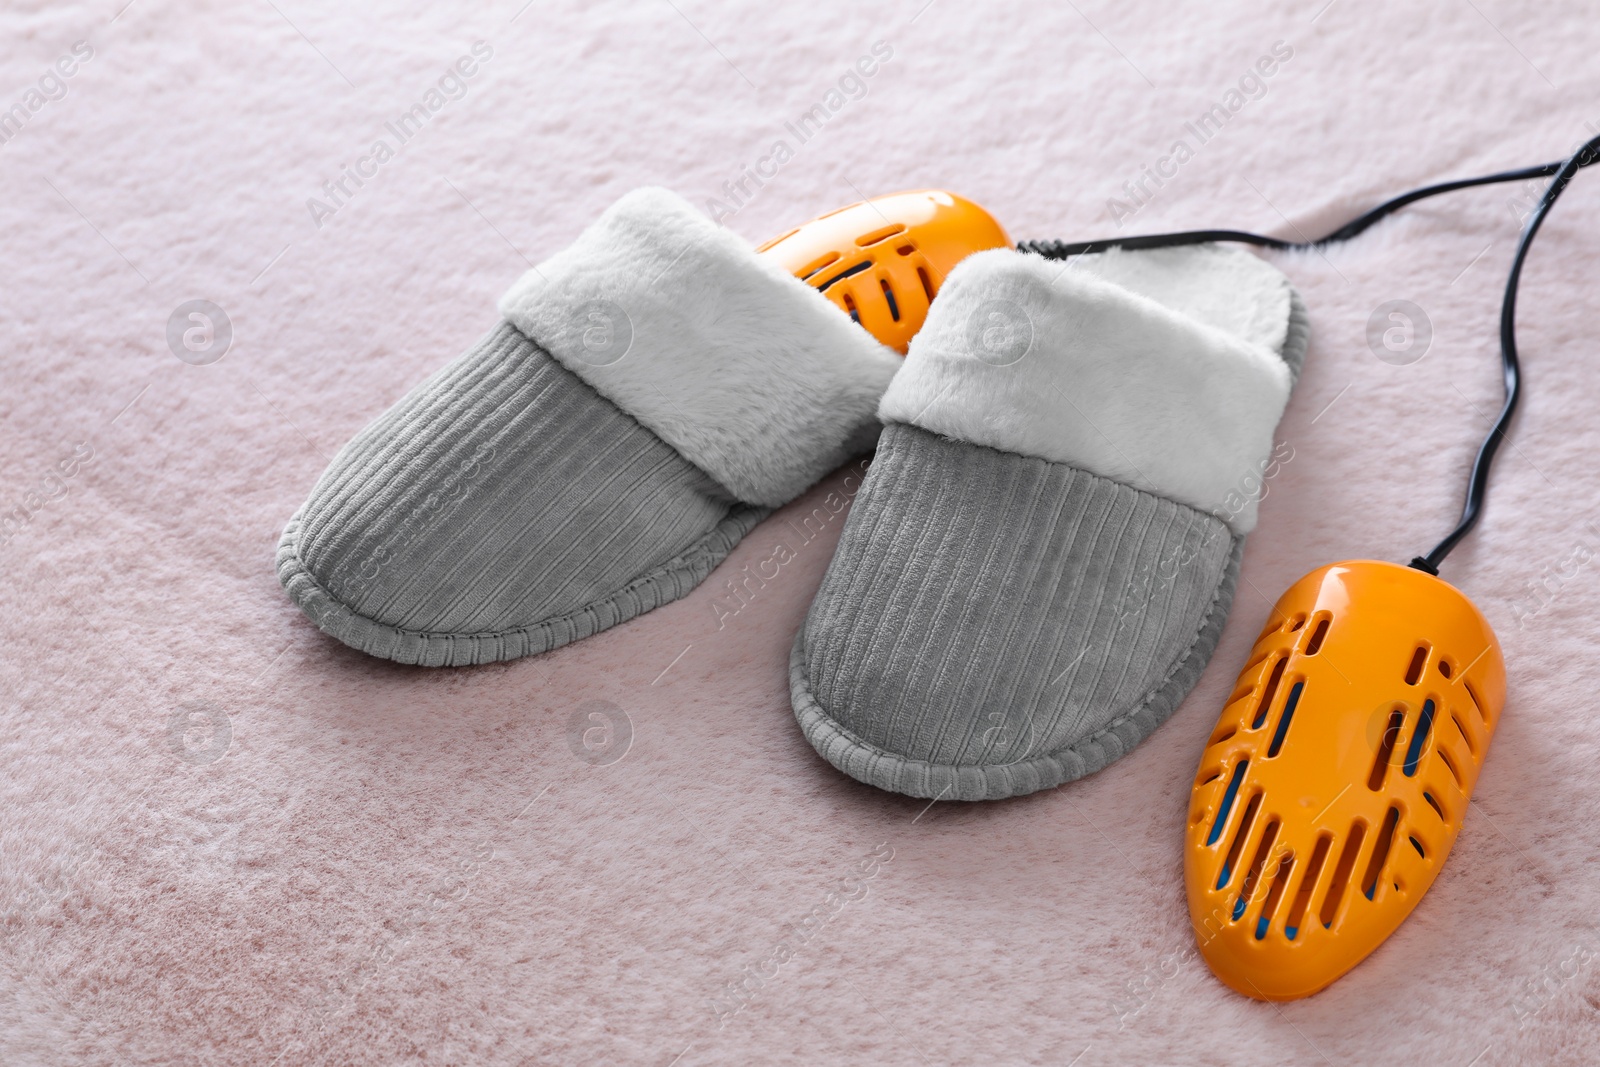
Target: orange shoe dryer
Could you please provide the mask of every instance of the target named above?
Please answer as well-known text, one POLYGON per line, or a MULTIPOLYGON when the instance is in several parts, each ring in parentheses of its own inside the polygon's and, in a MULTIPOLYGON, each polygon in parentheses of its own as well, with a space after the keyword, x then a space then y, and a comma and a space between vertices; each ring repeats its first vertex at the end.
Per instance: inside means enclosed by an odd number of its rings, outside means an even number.
POLYGON ((1479 611, 1455 588, 1422 570, 1385 562, 1359 561, 1328 565, 1305 576, 1280 598, 1203 754, 1188 815, 1185 869, 1190 914, 1200 950, 1212 969, 1231 988, 1258 999, 1287 1000, 1315 993, 1351 969, 1395 931, 1431 885, 1456 839, 1505 699, 1505 669, 1498 641, 1479 611))
POLYGON ((1012 246, 1006 232, 988 212, 971 201, 943 191, 927 190, 888 195, 841 208, 771 240, 756 249, 820 291, 886 346, 903 353, 924 321, 931 303, 949 272, 965 256, 987 249, 1012 246))

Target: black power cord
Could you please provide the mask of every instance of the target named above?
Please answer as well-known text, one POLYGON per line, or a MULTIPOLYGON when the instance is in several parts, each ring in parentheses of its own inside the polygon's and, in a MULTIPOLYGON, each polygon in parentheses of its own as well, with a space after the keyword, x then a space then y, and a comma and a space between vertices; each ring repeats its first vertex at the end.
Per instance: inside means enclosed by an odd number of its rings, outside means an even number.
POLYGON ((1119 248, 1134 250, 1217 242, 1243 243, 1280 250, 1316 249, 1357 236, 1388 215, 1416 201, 1465 188, 1552 176, 1539 202, 1526 221, 1512 263, 1502 303, 1500 337, 1505 397, 1500 415, 1480 447, 1472 468, 1461 518, 1455 528, 1427 555, 1414 558, 1410 565, 1437 576, 1438 567, 1455 545, 1473 529, 1482 513, 1491 463, 1506 432, 1520 397, 1520 368, 1515 337, 1515 308, 1522 267, 1536 235, 1550 209, 1579 170, 1600 160, 1600 137, 1595 137, 1564 161, 1421 187, 1388 200, 1321 238, 1307 241, 1292 241, 1235 230, 1201 230, 1076 242, 1024 241, 1018 249, 1052 259, 1064 259, 1119 248))
POLYGON ((1588 142, 1559 167, 1524 226, 1511 266, 1503 299, 1500 320, 1500 340, 1505 396, 1500 415, 1480 447, 1472 468, 1461 518, 1456 527, 1426 556, 1414 559, 1412 565, 1436 575, 1439 565, 1460 540, 1476 526, 1486 496, 1490 465, 1508 428, 1520 395, 1520 366, 1515 335, 1515 311, 1522 269, 1533 241, 1550 209, 1579 170, 1595 162, 1600 145, 1600 136, 1588 142))

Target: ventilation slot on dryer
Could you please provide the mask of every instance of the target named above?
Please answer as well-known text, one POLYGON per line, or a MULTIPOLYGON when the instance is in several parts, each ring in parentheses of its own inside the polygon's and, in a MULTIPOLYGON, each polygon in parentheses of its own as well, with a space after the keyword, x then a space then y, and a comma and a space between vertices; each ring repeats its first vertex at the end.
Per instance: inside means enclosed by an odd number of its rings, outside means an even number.
POLYGON ((1287 664, 1287 655, 1278 659, 1272 670, 1259 702, 1256 714, 1251 725, 1252 730, 1259 728, 1265 723, 1287 664))
POLYGON ((856 242, 859 247, 867 247, 879 243, 905 231, 906 225, 898 223, 868 233, 857 238, 856 242))
POLYGON ((1362 891, 1368 900, 1375 899, 1376 889, 1394 837, 1399 817, 1399 808, 1391 806, 1376 840, 1362 883, 1362 891))
POLYGON ((1267 824, 1258 845, 1253 859, 1240 889, 1232 914, 1232 920, 1237 921, 1243 917, 1255 890, 1261 883, 1266 862, 1272 851, 1280 825, 1276 819, 1272 819, 1267 824))
POLYGON ((1477 747, 1470 732, 1465 728, 1458 715, 1452 711, 1450 718, 1457 732, 1461 737, 1470 755, 1477 757, 1477 747))
POLYGON ((1261 915, 1258 919, 1255 934, 1257 940, 1264 939, 1283 897, 1294 866, 1294 855, 1292 851, 1285 851, 1279 860, 1261 915))
POLYGON ((1225 887, 1230 881, 1239 859, 1244 845, 1250 834, 1261 803, 1262 794, 1258 792, 1252 797, 1245 810, 1229 851, 1223 865, 1215 888, 1219 890, 1225 887))
POLYGON ((900 322, 900 311, 893 291, 887 278, 879 278, 880 285, 889 308, 892 321, 900 322))
POLYGON ((1285 922, 1285 935, 1291 941, 1295 939, 1310 905, 1311 898, 1324 866, 1333 841, 1331 834, 1323 834, 1319 836, 1285 922))
POLYGON ((1405 675, 1405 682, 1409 685, 1416 685, 1420 679, 1426 660, 1429 649, 1425 644, 1417 647, 1405 675))
MULTIPOLYGON (((1234 691, 1226 701, 1226 705, 1230 706, 1256 692, 1259 686, 1259 681, 1244 681, 1239 683, 1234 691)), ((1246 672, 1259 665, 1261 661, 1265 659, 1267 654, 1263 654, 1248 664, 1245 669, 1246 672)))
POLYGON ((1418 763, 1430 733, 1435 711, 1435 701, 1430 698, 1425 701, 1407 751, 1402 771, 1406 777, 1414 777, 1417 771, 1418 763))
POLYGON ((1471 681, 1463 681, 1464 686, 1479 717, 1486 727, 1492 728, 1492 723, 1489 715, 1478 695, 1471 681))
POLYGON ((1281 749, 1289 728, 1293 716, 1305 685, 1304 681, 1297 681, 1291 689, 1267 753, 1268 758, 1276 757, 1281 749))
POLYGON ((1350 883, 1365 836, 1365 824, 1358 821, 1353 824, 1343 849, 1327 894, 1323 899, 1319 916, 1324 928, 1329 928, 1337 916, 1340 905, 1350 883))
POLYGON ((817 286, 818 291, 825 291, 837 282, 869 269, 872 265, 872 261, 868 260, 857 264, 839 273, 817 286))
POLYGON ((1237 765, 1226 790, 1214 823, 1206 842, 1208 846, 1215 844, 1223 833, 1248 765, 1248 760, 1241 760, 1237 765))
POLYGON ((1316 655, 1320 650, 1326 638, 1331 622, 1331 616, 1324 616, 1318 622, 1307 643, 1304 654, 1308 656, 1316 655))
POLYGON ((1423 793, 1423 799, 1435 812, 1441 821, 1448 822, 1448 819, 1438 801, 1431 792, 1425 790, 1423 793))
POLYGON ((1373 765, 1369 775, 1368 786, 1373 791, 1380 791, 1383 787, 1389 763, 1404 720, 1404 708, 1397 707, 1390 712, 1385 730, 1379 740, 1373 765))
POLYGON ((1460 791, 1465 792, 1465 782, 1454 761, 1443 747, 1436 746, 1435 751, 1450 773, 1460 791))
MULTIPOLYGON (((1238 673, 1238 677, 1242 678, 1272 654, 1272 648, 1250 657, 1250 662, 1238 673)), ((1238 693, 1229 699, 1229 705, 1245 693, 1253 693, 1256 683, 1252 681, 1246 681, 1238 689, 1238 693)))

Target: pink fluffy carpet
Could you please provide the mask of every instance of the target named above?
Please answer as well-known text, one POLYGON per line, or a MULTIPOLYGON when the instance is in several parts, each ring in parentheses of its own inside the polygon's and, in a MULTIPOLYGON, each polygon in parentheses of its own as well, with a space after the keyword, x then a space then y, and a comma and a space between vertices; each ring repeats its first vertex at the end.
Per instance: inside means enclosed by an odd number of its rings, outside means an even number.
POLYGON ((846 484, 843 471, 767 522, 693 596, 575 646, 504 666, 427 671, 366 658, 319 634, 281 592, 272 565, 279 531, 333 453, 361 426, 495 322, 494 298, 631 187, 659 183, 681 192, 754 243, 844 202, 906 188, 947 187, 988 205, 1018 239, 1207 226, 1312 234, 1408 186, 1554 159, 1600 127, 1600 32, 1589 4, 1335 0, 1173 6, 1149 1, 977 6, 951 0, 746 6, 723 0, 318 6, 302 0, 18 0, 0 13, 0 215, 4 236, 0 481, 0 1061, 9 1064, 1146 1064, 1589 1063, 1600 1035, 1600 831, 1594 635, 1600 624, 1595 254, 1600 251, 1600 178, 1581 177, 1554 213, 1526 271, 1520 323, 1529 394, 1494 477, 1488 517, 1445 569, 1497 626, 1509 661, 1509 704, 1453 856, 1414 916, 1358 970, 1315 998, 1273 1007, 1228 992, 1194 955, 1179 869, 1188 786, 1206 736, 1273 598, 1306 570, 1343 557, 1410 559, 1454 521, 1471 456, 1500 397, 1494 333, 1501 285, 1530 188, 1507 186, 1434 200, 1327 254, 1271 256, 1305 294, 1315 329, 1306 371, 1279 432, 1294 454, 1270 485, 1225 638, 1197 690, 1147 744, 1093 778, 1012 802, 929 806, 844 779, 803 742, 788 706, 787 653, 843 521, 806 540, 796 520, 846 484), (208 365, 174 357, 168 317, 196 298, 226 311, 232 346, 208 365), (1391 299, 1423 308, 1432 334, 1420 359, 1379 360, 1367 337, 1369 317, 1391 299), (797 557, 718 629, 727 570, 770 555, 786 539, 797 557), (1185 125, 1219 103, 1231 119, 1202 144, 1185 125), (802 144, 786 126, 820 103, 830 117, 802 144), (867 79, 850 76, 877 41, 887 55, 867 79), (387 125, 422 104, 403 144, 387 125))

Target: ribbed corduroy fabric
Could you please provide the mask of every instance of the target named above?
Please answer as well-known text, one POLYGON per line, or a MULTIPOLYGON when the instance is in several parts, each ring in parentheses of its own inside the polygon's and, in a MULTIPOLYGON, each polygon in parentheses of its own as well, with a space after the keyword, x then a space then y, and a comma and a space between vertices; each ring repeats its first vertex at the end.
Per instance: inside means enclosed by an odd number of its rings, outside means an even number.
MULTIPOLYGON (((802 732, 822 756, 850 777, 891 791, 928 798, 981 801, 1025 794, 1091 774, 1127 753, 1169 717, 1198 680, 1219 639, 1234 595, 1243 543, 1218 516, 1073 467, 951 439, 906 423, 887 424, 824 581, 791 651, 791 698, 802 732)), ((1309 339, 1309 319, 1301 298, 1292 289, 1282 358, 1297 379, 1309 339)))
POLYGON ((1218 518, 1069 466, 957 442, 912 426, 891 423, 887 428, 795 652, 799 720, 808 740, 851 775, 896 792, 951 799, 983 799, 1025 793, 1090 773, 1123 754, 1163 720, 1196 680, 1221 632, 1242 542, 1218 518))
POLYGON ((507 323, 503 323, 473 348, 435 374, 357 435, 336 457, 283 533, 277 560, 280 578, 293 599, 323 630, 366 653, 403 662, 433 666, 492 662, 553 649, 684 596, 768 513, 743 503, 507 323))

